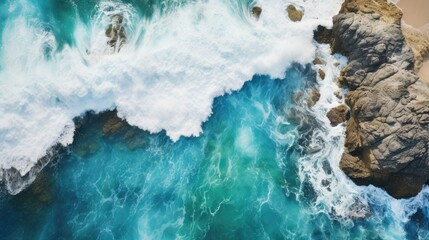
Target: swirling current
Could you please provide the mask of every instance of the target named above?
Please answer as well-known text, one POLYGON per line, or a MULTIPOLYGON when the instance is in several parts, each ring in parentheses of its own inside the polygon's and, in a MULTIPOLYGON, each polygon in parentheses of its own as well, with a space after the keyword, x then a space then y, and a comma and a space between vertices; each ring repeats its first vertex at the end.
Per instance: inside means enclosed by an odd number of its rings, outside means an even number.
POLYGON ((404 200, 395 200, 377 187, 358 187, 342 173, 338 167, 344 140, 344 126, 331 127, 325 113, 331 108, 342 103, 345 90, 337 87, 336 78, 347 60, 339 55, 331 55, 329 46, 317 44, 312 39, 313 30, 319 25, 330 26, 332 17, 339 9, 342 1, 230 0, 163 0, 98 1, 9 0, 0 2, 0 182, 0 239, 429 239, 429 189, 425 188, 417 197, 404 200), (301 22, 291 22, 284 11, 289 4, 294 4, 305 13, 301 22), (255 5, 262 8, 262 15, 256 19, 251 10, 255 5), (318 73, 320 68, 326 75, 323 80, 318 73), (311 63, 316 56, 320 62, 311 63))

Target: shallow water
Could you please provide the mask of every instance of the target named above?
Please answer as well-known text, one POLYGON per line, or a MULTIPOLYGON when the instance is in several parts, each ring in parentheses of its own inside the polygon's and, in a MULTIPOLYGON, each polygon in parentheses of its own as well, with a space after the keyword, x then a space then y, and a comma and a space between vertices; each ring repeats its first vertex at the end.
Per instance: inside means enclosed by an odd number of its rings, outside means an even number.
POLYGON ((245 1, 85 1, 21 0, 3 2, 7 7, 0 9, 1 48, 0 55, 0 138, 0 168, 15 167, 24 173, 51 147, 58 142, 64 145, 56 154, 28 188, 21 192, 7 181, 0 194, 0 239, 405 239, 427 239, 429 235, 429 189, 425 188, 417 197, 406 200, 394 200, 379 188, 355 186, 338 168, 344 139, 344 126, 331 127, 325 115, 330 108, 344 101, 333 94, 338 90, 335 80, 345 60, 342 56, 330 56, 329 47, 312 42, 312 29, 319 24, 329 25, 331 16, 338 10, 340 1, 315 1, 297 2, 306 12, 301 23, 289 22, 282 11, 289 2, 273 1, 250 2, 245 1), (120 51, 109 49, 104 33, 112 15, 119 13, 124 16, 127 42, 120 51), (261 5, 265 12, 257 22, 249 13, 254 4, 261 5), (320 99, 314 106, 309 101, 315 88, 321 93, 320 99), (316 53, 327 65, 309 65, 316 53), (115 120, 113 108, 132 125, 115 120), (315 75, 320 67, 326 72, 325 81, 315 75))

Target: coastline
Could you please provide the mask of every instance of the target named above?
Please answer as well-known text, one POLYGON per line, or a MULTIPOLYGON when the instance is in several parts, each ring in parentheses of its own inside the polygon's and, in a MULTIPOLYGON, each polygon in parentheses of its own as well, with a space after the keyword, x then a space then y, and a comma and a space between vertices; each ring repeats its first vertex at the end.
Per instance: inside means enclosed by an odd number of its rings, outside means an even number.
POLYGON ((334 25, 332 31, 331 47, 333 51, 348 57, 348 65, 344 68, 338 81, 348 90, 346 101, 351 113, 350 118, 346 123, 346 140, 344 148, 344 153, 340 162, 340 168, 358 185, 372 185, 382 188, 395 198, 409 198, 417 195, 428 181, 429 162, 428 141, 429 110, 427 103, 429 96, 429 86, 416 73, 429 49, 429 45, 422 34, 413 29, 401 24, 402 12, 397 6, 384 0, 346 0, 339 14, 333 18, 334 25))

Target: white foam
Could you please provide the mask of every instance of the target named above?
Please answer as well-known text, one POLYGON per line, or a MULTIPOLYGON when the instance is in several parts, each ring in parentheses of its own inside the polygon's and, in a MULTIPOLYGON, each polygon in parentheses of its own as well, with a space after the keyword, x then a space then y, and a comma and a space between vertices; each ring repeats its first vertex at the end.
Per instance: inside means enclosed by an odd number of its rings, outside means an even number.
POLYGON ((131 124, 152 132, 166 131, 173 140, 178 140, 180 136, 198 136, 202 130, 200 125, 210 117, 213 98, 241 88, 244 82, 251 79, 254 74, 268 74, 274 77, 282 77, 286 68, 294 61, 303 64, 313 61, 315 49, 312 39, 313 30, 319 24, 331 26, 331 17, 339 10, 341 0, 283 1, 260 0, 256 4, 264 9, 258 22, 247 12, 241 17, 229 1, 208 0, 189 4, 163 16, 154 16, 150 21, 141 19, 132 6, 108 1, 102 2, 90 26, 78 22, 74 35, 77 45, 56 52, 57 45, 52 34, 47 31, 46 24, 32 19, 35 9, 30 2, 23 0, 22 4, 27 6, 20 15, 8 19, 3 34, 3 47, 1 52, 0 93, 0 169, 16 168, 22 175, 26 174, 51 146, 59 142, 64 145, 71 144, 74 128, 72 119, 90 109, 100 111, 116 107, 119 115, 131 124), (118 53, 111 54, 104 33, 110 15, 119 12, 123 14, 129 42, 118 53), (285 10, 287 5, 293 2, 305 11, 302 22, 293 23, 287 18, 285 10), (53 49, 51 56, 44 56, 45 48, 53 49), (110 11, 105 5, 111 6, 110 11))

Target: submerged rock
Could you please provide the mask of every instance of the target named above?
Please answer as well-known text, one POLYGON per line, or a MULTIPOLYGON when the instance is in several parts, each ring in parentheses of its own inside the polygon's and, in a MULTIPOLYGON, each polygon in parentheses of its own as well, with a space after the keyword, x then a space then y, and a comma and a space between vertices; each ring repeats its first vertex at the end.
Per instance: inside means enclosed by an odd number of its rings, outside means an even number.
POLYGON ((116 134, 120 132, 127 124, 125 121, 118 117, 116 111, 112 112, 108 115, 107 120, 103 125, 102 127, 102 131, 103 135, 116 134))
POLYGON ((134 150, 147 147, 149 143, 149 137, 150 133, 142 130, 136 127, 134 127, 128 124, 127 121, 122 119, 117 116, 117 111, 110 111, 105 113, 104 112, 105 118, 104 122, 102 125, 102 133, 104 137, 112 139, 116 138, 121 140, 125 144, 129 150, 134 150))
POLYGON ((52 178, 48 173, 42 171, 37 177, 35 181, 26 189, 14 197, 15 199, 15 203, 17 208, 22 210, 26 212, 34 213, 38 213, 50 206, 53 202, 54 198, 54 189, 52 178))
POLYGON ((320 94, 319 90, 315 89, 314 88, 311 92, 311 97, 308 101, 308 107, 313 107, 319 100, 321 95, 320 94))
POLYGON ((105 32, 106 38, 107 36, 109 40, 108 40, 107 44, 115 50, 113 51, 120 51, 121 47, 126 43, 127 39, 126 35, 125 34, 125 29, 123 25, 123 16, 119 14, 111 16, 112 21, 109 25, 105 32))
POLYGON ((429 87, 414 72, 415 61, 413 52, 407 44, 401 29, 401 22, 402 12, 394 5, 384 0, 346 0, 343 5, 338 15, 334 17, 333 34, 331 41, 331 48, 336 52, 346 55, 350 61, 342 71, 339 81, 349 89, 346 99, 347 104, 351 111, 351 117, 347 122, 345 150, 340 163, 341 169, 353 180, 358 184, 371 184, 383 188, 394 197, 401 198, 415 196, 421 189, 423 184, 427 182, 429 177, 429 87))
POLYGON ((293 6, 292 4, 287 7, 288 18, 289 17, 291 21, 296 22, 301 21, 303 16, 303 12, 302 11, 297 9, 294 5, 293 6))
POLYGON ((141 148, 145 148, 149 145, 150 141, 149 143, 148 133, 141 130, 137 128, 133 127, 133 128, 127 130, 122 137, 122 138, 126 145, 128 149, 133 150, 135 150, 141 148))
POLYGON ((100 147, 97 143, 89 142, 91 143, 84 142, 80 142, 76 144, 75 144, 73 148, 74 152, 80 157, 87 157, 96 153, 100 148, 100 147))
POLYGON ((257 6, 256 6, 252 8, 252 14, 256 19, 260 19, 259 18, 262 12, 262 8, 257 6))

